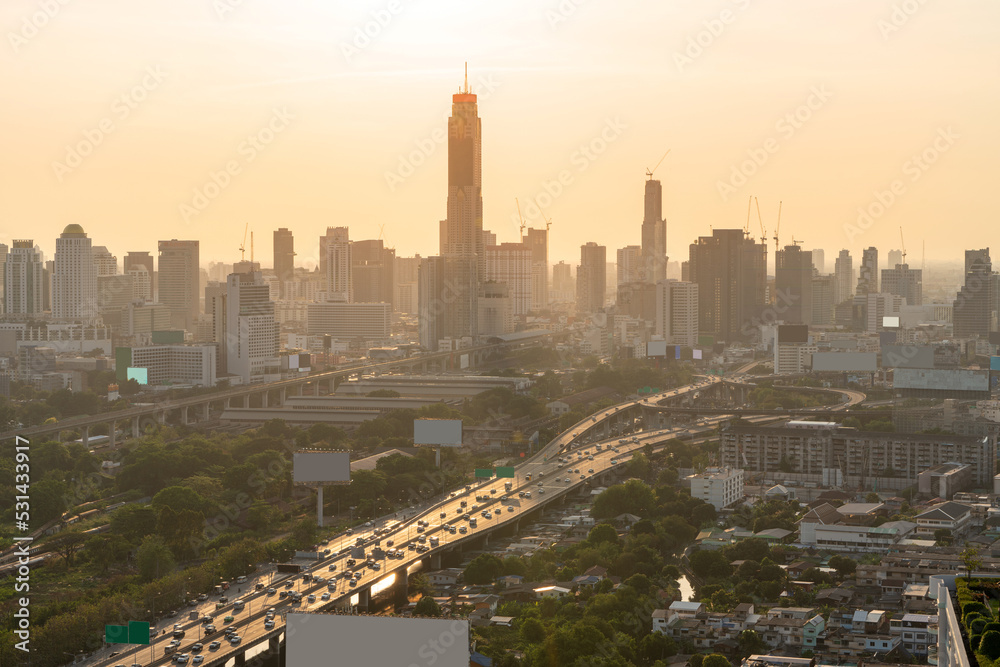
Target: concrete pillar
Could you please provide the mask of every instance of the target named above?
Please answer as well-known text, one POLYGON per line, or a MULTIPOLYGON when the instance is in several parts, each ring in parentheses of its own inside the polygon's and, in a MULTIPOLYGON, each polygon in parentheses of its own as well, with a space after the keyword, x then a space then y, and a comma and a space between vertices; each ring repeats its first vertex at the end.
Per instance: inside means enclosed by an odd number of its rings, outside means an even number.
POLYGON ((207 422, 210 418, 211 410, 210 406, 210 402, 205 402, 202 406, 202 419, 207 422))
POLYGON ((368 610, 370 606, 371 600, 371 593, 370 588, 365 588, 359 592, 359 599, 358 608, 362 610, 368 610))
POLYGON ((234 656, 234 667, 245 667, 246 663, 246 656, 245 651, 239 653, 234 656))
POLYGON ((431 570, 437 570, 441 569, 441 554, 433 554, 431 557, 431 570))
POLYGON ((287 398, 287 387, 281 387, 279 391, 279 405, 285 405, 287 398))
POLYGON ((245 393, 242 397, 242 407, 245 408, 249 408, 250 406, 250 395, 245 393))
POLYGON ((268 405, 268 393, 269 392, 265 391, 261 393, 261 407, 264 408, 270 407, 268 405))
POLYGON ((322 528, 324 527, 323 510, 324 486, 317 486, 317 517, 318 527, 322 528))
POLYGON ((316 396, 320 396, 320 389, 319 382, 318 380, 313 382, 313 395, 316 396))
POLYGON ((162 425, 166 423, 167 410, 162 410, 157 414, 157 418, 158 422, 162 425))
POLYGON ((137 416, 132 418, 132 434, 133 438, 138 438, 140 435, 140 418, 137 416))
POLYGON ((113 419, 109 424, 109 444, 112 449, 116 447, 116 423, 113 419))
POLYGON ((82 442, 85 447, 88 445, 89 437, 89 427, 90 426, 86 425, 81 428, 81 436, 82 442))
POLYGON ((184 426, 189 424, 189 410, 188 406, 181 406, 181 422, 184 426))

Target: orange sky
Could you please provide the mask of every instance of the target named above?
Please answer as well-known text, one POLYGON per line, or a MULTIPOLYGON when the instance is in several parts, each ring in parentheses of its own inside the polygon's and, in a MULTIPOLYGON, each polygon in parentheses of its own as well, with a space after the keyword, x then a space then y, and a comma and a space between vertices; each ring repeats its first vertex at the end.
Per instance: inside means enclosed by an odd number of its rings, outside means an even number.
MULTIPOLYGON (((202 261, 236 259, 246 222, 256 233, 256 257, 270 266, 272 230, 291 227, 301 263, 316 262, 317 238, 327 226, 349 225, 354 240, 383 236, 401 255, 437 253, 437 223, 446 211, 445 119, 466 59, 483 121, 484 225, 504 241, 516 240, 515 196, 526 210, 537 197, 551 221, 550 260, 578 262, 580 244, 594 240, 613 249, 639 243, 644 172, 671 148, 655 175, 663 181, 670 258, 685 259, 690 240, 718 228, 744 225, 748 194, 758 196, 770 238, 782 199, 782 245, 793 238, 826 250, 829 269, 839 248, 899 248, 899 225, 904 226, 911 264, 926 240, 928 258, 960 258, 964 248, 990 246, 998 210, 995 158, 1000 152, 997 118, 1000 77, 1000 6, 987 0, 952 3, 912 0, 547 1, 463 2, 452 1, 202 0, 144 3, 127 0, 6 0, 0 5, 3 150, 0 154, 0 240, 33 237, 50 254, 64 224, 77 222, 121 259, 128 250, 155 250, 157 238, 199 238, 202 261), (858 225, 859 206, 875 214, 858 225), (368 44, 355 37, 368 27, 368 44)), ((760 235, 755 212, 750 230, 760 235)))

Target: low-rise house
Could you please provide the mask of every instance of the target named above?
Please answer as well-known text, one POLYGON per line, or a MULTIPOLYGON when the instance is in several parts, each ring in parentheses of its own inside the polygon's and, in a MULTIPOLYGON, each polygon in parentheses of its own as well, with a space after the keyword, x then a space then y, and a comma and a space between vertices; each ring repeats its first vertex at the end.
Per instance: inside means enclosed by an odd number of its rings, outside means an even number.
POLYGON ((944 502, 916 516, 917 527, 916 534, 923 537, 933 537, 936 530, 945 529, 954 537, 963 536, 972 520, 972 508, 968 505, 955 502, 944 502))
POLYGON ((815 648, 819 636, 825 628, 825 620, 814 608, 778 607, 770 610, 756 623, 754 629, 770 647, 794 647, 800 650, 805 650, 815 648))
POLYGON ((457 584, 463 572, 462 568, 449 568, 429 573, 427 577, 430 584, 436 586, 449 586, 457 584))
POLYGON ((890 619, 890 633, 902 642, 902 647, 908 652, 916 656, 928 656, 929 648, 937 645, 938 637, 937 626, 939 617, 925 614, 906 613, 900 619, 890 619))
POLYGON ((571 589, 558 586, 552 585, 550 586, 544 586, 533 589, 535 594, 539 599, 550 598, 562 598, 571 594, 571 589))

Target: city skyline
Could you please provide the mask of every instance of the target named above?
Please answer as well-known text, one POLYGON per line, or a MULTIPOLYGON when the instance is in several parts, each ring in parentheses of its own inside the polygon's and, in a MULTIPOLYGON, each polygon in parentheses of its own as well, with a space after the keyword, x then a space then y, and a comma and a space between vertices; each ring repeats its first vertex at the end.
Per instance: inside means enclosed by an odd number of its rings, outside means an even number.
POLYGON ((174 24, 157 27, 143 10, 62 7, 47 25, 30 29, 34 4, 14 1, 0 10, 0 17, 11 29, 13 63, 0 77, 15 100, 10 118, 21 128, 2 162, 4 237, 33 236, 51 256, 50 242, 66 224, 78 223, 118 257, 164 238, 199 238, 205 259, 235 261, 245 225, 257 231, 257 257, 271 257, 271 231, 285 226, 303 241, 296 263, 318 263, 318 238, 328 226, 351 226, 354 239, 383 238, 400 255, 434 255, 446 171, 446 99, 460 87, 464 61, 487 128, 483 136, 483 225, 504 242, 519 241, 514 200, 518 196, 532 228, 552 219, 549 260, 575 262, 578 245, 589 240, 613 249, 640 243, 645 173, 668 147, 672 151, 654 175, 662 183, 668 257, 681 258, 689 242, 713 228, 742 228, 744 197, 758 196, 769 236, 774 232, 778 200, 783 202, 782 236, 819 249, 898 248, 899 225, 905 226, 912 266, 923 241, 930 240, 929 260, 958 257, 967 245, 961 238, 935 238, 939 223, 958 215, 984 227, 996 208, 989 196, 988 167, 1000 140, 988 116, 998 93, 986 81, 997 8, 982 2, 963 7, 926 6, 894 20, 892 6, 840 2, 837 14, 760 7, 743 2, 710 7, 644 7, 649 19, 602 35, 604 46, 587 53, 597 31, 622 9, 585 5, 564 16, 554 7, 482 8, 458 16, 435 10, 390 13, 376 2, 334 14, 301 2, 290 9, 267 3, 223 3, 231 12, 192 2, 178 3, 174 24), (416 41, 485 21, 496 23, 490 38, 457 37, 414 58, 401 57, 416 41), (215 193, 211 177, 231 161, 238 162, 226 184, 200 209, 193 191, 215 193), (387 22, 363 49, 352 44, 356 28, 363 30, 374 12, 387 22), (187 54, 163 45, 178 26, 194 27, 187 54), (90 137, 95 145, 75 167, 67 156, 90 137), (74 48, 102 38, 109 42, 81 56, 74 48), (605 148, 591 159, 579 148, 590 141, 605 148), (104 33, 125 24, 132 28, 129 39, 104 33), (126 62, 107 55, 125 46, 133 56, 126 62), (870 226, 858 221, 858 207, 874 212, 870 226), (546 46, 518 50, 515 46, 541 37, 546 46), (773 36, 781 36, 779 46, 753 49, 773 36), (18 222, 51 232, 24 234, 18 222), (537 214, 532 200, 553 200, 537 214), (368 99, 365 105, 343 105, 342 99, 368 99), (813 44, 787 35, 813 33, 813 44), (217 51, 216 42, 232 44, 232 53, 217 51), (746 184, 732 176, 746 166, 746 184), (790 39, 798 58, 786 58, 790 39), (756 68, 768 77, 745 76, 756 68))

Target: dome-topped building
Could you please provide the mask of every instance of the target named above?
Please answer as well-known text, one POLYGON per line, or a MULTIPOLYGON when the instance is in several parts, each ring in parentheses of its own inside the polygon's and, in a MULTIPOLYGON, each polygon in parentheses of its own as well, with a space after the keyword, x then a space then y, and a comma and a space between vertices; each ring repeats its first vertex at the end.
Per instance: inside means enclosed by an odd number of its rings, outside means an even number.
POLYGON ((63 231, 61 237, 65 238, 70 237, 86 237, 86 233, 81 225, 75 223, 71 223, 66 226, 63 231))
POLYGON ((57 319, 92 322, 96 320, 98 314, 97 293, 97 275, 92 246, 92 240, 88 238, 81 225, 73 223, 67 225, 56 242, 56 248, 52 278, 52 316, 57 319))

